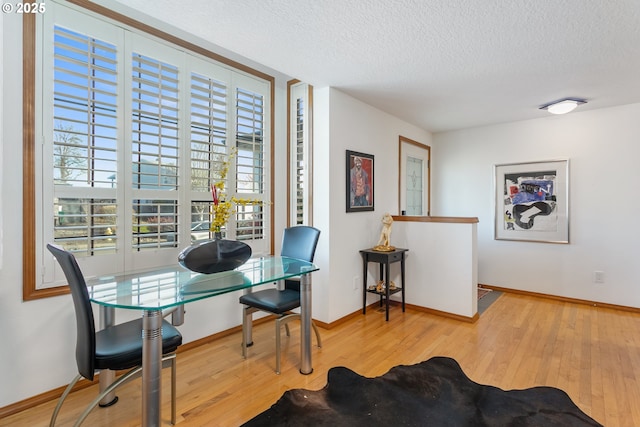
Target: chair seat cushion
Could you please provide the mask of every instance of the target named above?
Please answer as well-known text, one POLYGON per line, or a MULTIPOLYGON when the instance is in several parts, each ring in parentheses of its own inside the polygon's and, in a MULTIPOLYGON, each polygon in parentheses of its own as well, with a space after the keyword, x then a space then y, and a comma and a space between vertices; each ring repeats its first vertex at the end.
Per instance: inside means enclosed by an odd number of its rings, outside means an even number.
MULTIPOLYGON (((103 330, 96 331, 96 352, 95 369, 109 369, 113 370, 128 369, 142 364, 142 318, 115 325, 103 330)), ((179 331, 164 319, 162 322, 162 354, 165 355, 176 351, 177 347, 181 345, 182 341, 182 337, 179 331)))
POLYGON ((260 310, 270 312, 276 314, 281 314, 296 308, 300 306, 300 293, 296 291, 288 289, 281 290, 275 289, 268 289, 250 293, 242 296, 239 299, 239 303, 253 307, 254 307, 260 310))

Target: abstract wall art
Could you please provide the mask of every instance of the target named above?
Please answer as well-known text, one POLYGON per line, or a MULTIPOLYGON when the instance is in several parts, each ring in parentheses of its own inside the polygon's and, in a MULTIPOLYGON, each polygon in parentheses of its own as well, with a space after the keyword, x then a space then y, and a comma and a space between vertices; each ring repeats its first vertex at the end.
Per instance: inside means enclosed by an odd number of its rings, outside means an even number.
POLYGON ((568 159, 550 161, 501 164, 494 166, 495 194, 495 239, 553 243, 569 243, 569 218, 568 214, 569 176, 568 159))

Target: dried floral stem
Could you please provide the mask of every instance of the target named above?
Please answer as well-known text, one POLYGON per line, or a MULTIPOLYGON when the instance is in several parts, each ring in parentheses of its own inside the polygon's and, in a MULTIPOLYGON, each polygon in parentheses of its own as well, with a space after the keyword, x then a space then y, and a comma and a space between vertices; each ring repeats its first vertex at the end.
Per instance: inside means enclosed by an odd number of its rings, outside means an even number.
POLYGON ((232 195, 227 201, 227 196, 225 190, 225 180, 229 170, 231 161, 237 153, 237 148, 234 147, 229 154, 228 158, 223 162, 222 167, 219 173, 219 180, 211 184, 211 189, 213 201, 213 219, 210 227, 210 231, 215 232, 220 232, 222 227, 226 225, 231 215, 237 213, 233 208, 233 204, 242 206, 251 205, 264 205, 265 201, 258 199, 254 199, 238 198, 232 195))

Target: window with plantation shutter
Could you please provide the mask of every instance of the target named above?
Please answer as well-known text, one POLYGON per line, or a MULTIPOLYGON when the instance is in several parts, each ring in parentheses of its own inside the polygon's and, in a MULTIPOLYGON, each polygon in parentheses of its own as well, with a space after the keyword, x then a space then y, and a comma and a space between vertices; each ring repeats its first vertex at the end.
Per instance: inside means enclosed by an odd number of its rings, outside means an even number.
POLYGON ((175 247, 178 242, 178 192, 179 130, 179 110, 178 106, 179 94, 179 73, 177 67, 138 53, 133 53, 131 69, 131 141, 132 191, 133 197, 148 197, 134 200, 132 205, 133 219, 133 229, 132 244, 135 250, 163 247, 175 247), (170 192, 177 199, 165 200, 155 199, 168 197, 170 192))
MULTIPOLYGON (((236 162, 236 178, 235 187, 238 197, 244 200, 264 200, 265 176, 264 143, 264 100, 262 95, 243 89, 237 89, 236 96, 236 145, 237 149, 236 162)), ((264 206, 260 204, 246 203, 248 204, 238 204, 236 215, 236 236, 238 240, 262 239, 264 234, 264 206)))
POLYGON ((191 143, 191 189, 195 191, 209 192, 211 181, 217 178, 213 174, 215 170, 220 170, 227 152, 227 88, 224 83, 193 72, 191 79, 191 95, 190 99, 191 117, 190 139, 191 143))
POLYGON ((132 246, 137 250, 167 246, 175 246, 177 242, 178 214, 178 204, 177 200, 144 199, 135 199, 132 208, 133 213, 132 230, 133 228, 132 246))
POLYGON ((53 211, 53 238, 56 243, 75 253, 89 255, 115 251, 118 235, 116 212, 115 176, 117 172, 117 50, 114 45, 56 25, 53 37, 53 144, 53 176, 54 188, 53 211))
POLYGON ((177 67, 134 53, 132 60, 132 110, 131 117, 132 139, 133 189, 177 190, 178 186, 178 113, 178 71, 177 67))
POLYGON ((295 179, 295 224, 298 225, 304 224, 304 210, 305 180, 304 153, 305 155, 304 133, 305 125, 304 120, 305 106, 304 99, 298 98, 296 101, 296 117, 295 122, 296 128, 294 144, 295 179))
POLYGON ((311 204, 311 168, 312 164, 311 145, 311 121, 310 100, 311 86, 300 82, 289 83, 288 87, 289 91, 289 187, 289 225, 312 225, 311 204))
MULTIPOLYGON (((191 232, 190 237, 192 241, 206 239, 211 237, 210 226, 213 213, 212 206, 211 184, 218 180, 219 176, 215 172, 221 170, 224 162, 228 155, 227 138, 228 115, 227 111, 228 105, 227 85, 223 82, 199 73, 192 73, 190 83, 190 107, 191 115, 190 138, 191 148, 190 152, 191 190, 200 195, 200 200, 193 200, 191 204, 191 232)), ((227 233, 226 226, 222 233, 227 233)))
MULTIPOLYGON (((271 250, 270 203, 271 110, 272 81, 212 60, 141 33, 54 2, 39 22, 42 27, 41 66, 37 68, 42 82, 39 127, 43 143, 37 146, 43 166, 36 180, 44 185, 36 188, 39 210, 38 238, 42 248, 52 241, 73 252, 86 275, 153 268, 176 262, 178 253, 194 241, 211 237, 212 208, 211 185, 219 179, 222 166, 230 166, 225 183, 228 197, 235 197, 234 213, 222 230, 226 238, 244 240, 257 255, 271 250)), ((55 286, 64 281, 58 265, 42 250, 38 289, 55 286)))

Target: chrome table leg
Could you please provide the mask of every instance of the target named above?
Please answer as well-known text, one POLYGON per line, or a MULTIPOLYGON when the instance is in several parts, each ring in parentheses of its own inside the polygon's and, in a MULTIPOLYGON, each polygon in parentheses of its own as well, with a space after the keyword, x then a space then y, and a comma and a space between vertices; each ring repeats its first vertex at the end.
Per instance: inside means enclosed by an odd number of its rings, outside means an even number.
POLYGON ((312 298, 311 273, 302 274, 300 285, 301 319, 301 362, 300 373, 305 374, 310 374, 313 372, 311 356, 311 324, 312 298))
MULTIPOLYGON (((103 329, 115 325, 115 308, 100 305, 99 311, 100 317, 100 328, 103 329)), ((99 389, 100 393, 107 389, 115 380, 115 371, 109 370, 101 370, 99 377, 99 389)), ((99 402, 99 406, 104 407, 110 406, 116 403, 118 399, 114 391, 110 392, 99 402)))
POLYGON ((142 368, 142 427, 155 427, 160 425, 161 380, 162 358, 162 314, 160 310, 145 310, 143 316, 143 329, 142 333, 143 341, 142 368))

